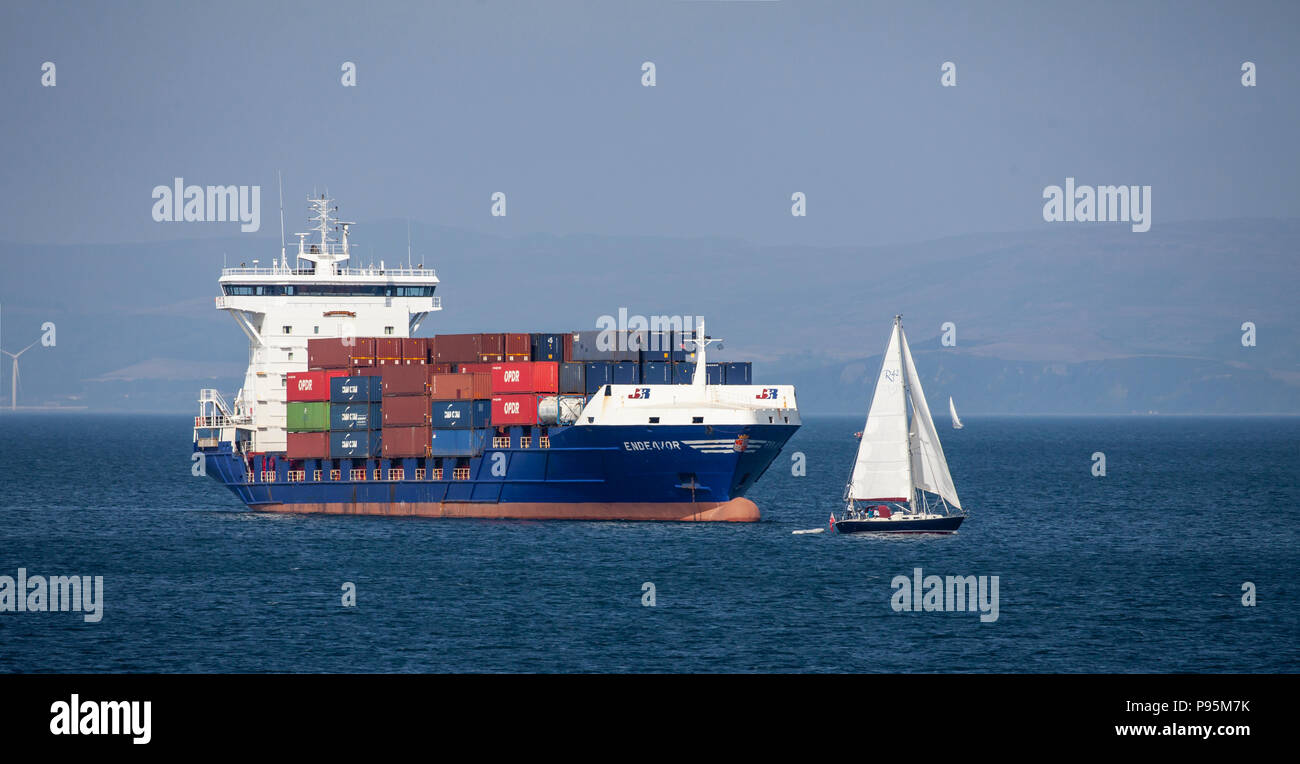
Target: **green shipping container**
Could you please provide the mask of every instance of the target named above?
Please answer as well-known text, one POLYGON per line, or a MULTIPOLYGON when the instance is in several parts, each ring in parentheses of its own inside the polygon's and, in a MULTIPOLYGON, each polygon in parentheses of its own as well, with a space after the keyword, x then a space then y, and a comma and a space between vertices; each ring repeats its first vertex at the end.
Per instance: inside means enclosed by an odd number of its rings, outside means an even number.
POLYGON ((286 429, 291 432, 305 432, 326 431, 330 430, 330 404, 326 402, 288 402, 286 406, 286 429))

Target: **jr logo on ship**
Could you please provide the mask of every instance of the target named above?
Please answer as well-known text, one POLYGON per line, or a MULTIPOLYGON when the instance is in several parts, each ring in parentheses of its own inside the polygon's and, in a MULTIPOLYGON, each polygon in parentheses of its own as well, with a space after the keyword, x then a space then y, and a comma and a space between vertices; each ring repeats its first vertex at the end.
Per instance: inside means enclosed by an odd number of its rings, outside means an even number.
POLYGON ((778 390, 775 388, 763 388, 755 397, 756 399, 773 400, 778 398, 778 390))
POLYGON ((633 399, 649 399, 651 392, 650 388, 636 388, 634 391, 628 394, 626 398, 633 399))

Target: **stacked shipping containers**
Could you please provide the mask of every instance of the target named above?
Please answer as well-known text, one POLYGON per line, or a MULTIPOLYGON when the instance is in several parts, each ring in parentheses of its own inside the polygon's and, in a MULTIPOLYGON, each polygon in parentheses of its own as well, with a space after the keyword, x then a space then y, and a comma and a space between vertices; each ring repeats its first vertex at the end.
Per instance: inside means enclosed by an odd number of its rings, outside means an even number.
POLYGON ((379 455, 382 449, 381 410, 382 386, 380 376, 338 376, 330 381, 331 426, 329 449, 329 458, 371 458, 379 455))
MULTIPOLYGON (((598 331, 562 333, 478 333, 419 338, 371 337, 313 339, 308 341, 308 371, 288 374, 286 419, 289 458, 391 458, 474 455, 481 452, 492 427, 572 423, 588 397, 607 384, 688 384, 694 376, 694 353, 680 335, 671 332, 616 334, 611 347, 602 349, 598 331)), ((752 384, 750 363, 708 364, 708 384, 752 384)))
POLYGON ((330 387, 332 379, 347 374, 342 370, 317 370, 305 372, 290 372, 286 378, 286 453, 291 458, 323 458, 328 455, 331 423, 330 387))

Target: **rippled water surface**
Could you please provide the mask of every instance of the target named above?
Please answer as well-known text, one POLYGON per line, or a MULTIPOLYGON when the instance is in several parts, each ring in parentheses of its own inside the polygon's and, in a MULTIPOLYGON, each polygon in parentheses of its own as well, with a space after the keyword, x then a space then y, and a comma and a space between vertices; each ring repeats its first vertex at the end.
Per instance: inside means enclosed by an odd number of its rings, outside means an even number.
POLYGON ((544 671, 1225 672, 1300 670, 1297 570, 1300 511, 1300 418, 967 418, 965 430, 940 433, 960 495, 973 514, 956 536, 889 539, 791 533, 822 526, 839 504, 861 421, 824 417, 805 424, 751 495, 765 513, 761 523, 745 525, 530 522, 263 515, 246 511, 213 479, 190 476, 188 417, 16 415, 0 418, 0 574, 104 576, 103 621, 86 624, 78 613, 0 613, 0 671, 319 672, 544 671), (981 624, 978 612, 894 612, 891 579, 919 567, 927 574, 999 576, 999 619, 981 624), (343 582, 356 583, 358 606, 340 606, 343 582), (1242 607, 1242 583, 1256 585, 1258 606, 1242 607), (1105 453, 1107 476, 1092 477, 1093 452, 1105 453), (795 452, 806 456, 807 476, 791 475, 795 452), (644 582, 654 583, 657 606, 642 606, 644 582))

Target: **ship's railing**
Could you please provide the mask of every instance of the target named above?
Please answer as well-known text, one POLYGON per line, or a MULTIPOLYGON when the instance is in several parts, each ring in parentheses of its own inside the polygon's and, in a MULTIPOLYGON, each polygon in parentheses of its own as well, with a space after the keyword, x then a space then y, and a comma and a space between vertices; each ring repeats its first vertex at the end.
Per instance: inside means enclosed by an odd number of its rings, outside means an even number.
MULTIPOLYGON (((336 267, 332 269, 332 275, 346 277, 372 277, 387 276, 437 278, 436 270, 431 268, 400 266, 384 266, 373 265, 362 267, 336 267)), ((318 271, 312 269, 252 266, 222 268, 222 276, 267 276, 280 277, 317 275, 318 271)))

